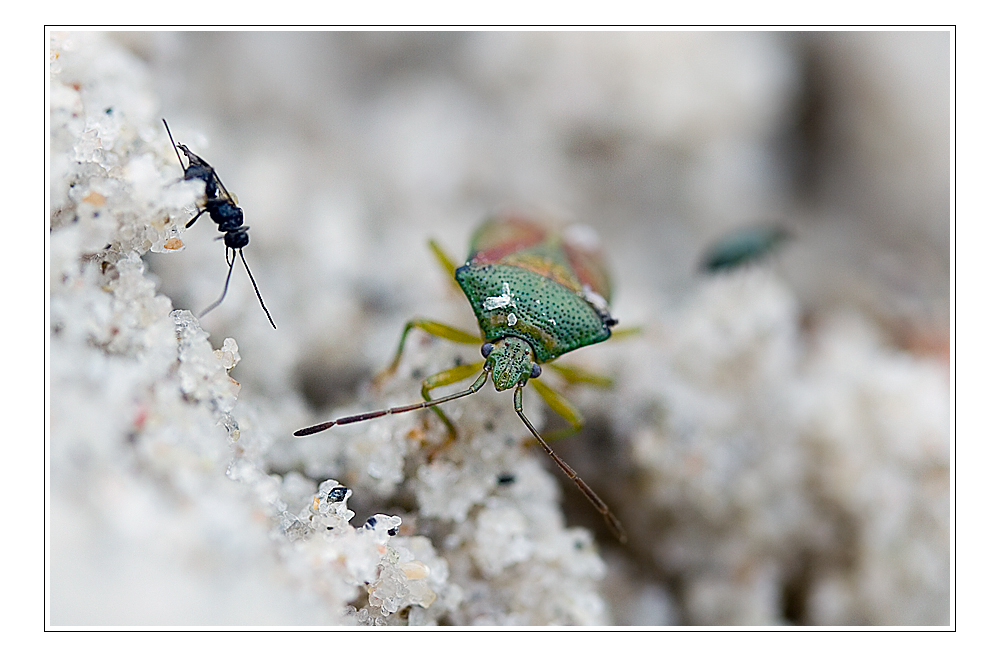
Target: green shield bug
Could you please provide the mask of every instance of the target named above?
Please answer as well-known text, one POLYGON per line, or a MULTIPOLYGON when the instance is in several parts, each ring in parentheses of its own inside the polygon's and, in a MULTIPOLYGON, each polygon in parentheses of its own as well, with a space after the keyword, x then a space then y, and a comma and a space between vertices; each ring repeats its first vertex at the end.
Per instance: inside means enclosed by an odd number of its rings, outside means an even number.
MULTIPOLYGON (((307 436, 332 427, 430 407, 446 423, 451 441, 456 437, 455 427, 437 406, 478 392, 491 377, 496 391, 514 389, 514 410, 535 439, 601 514, 618 540, 625 542, 624 530, 607 505, 545 441, 522 411, 522 390, 529 382, 552 409, 570 423, 569 433, 582 427, 582 416, 562 395, 538 380, 542 366, 566 353, 608 339, 617 321, 609 314, 610 283, 595 241, 588 229, 576 225, 559 232, 516 214, 486 220, 473 235, 467 262, 458 268, 433 241, 430 245, 440 263, 452 275, 472 306, 482 337, 431 320, 415 319, 406 324, 393 362, 381 376, 394 372, 400 361, 407 333, 417 327, 435 336, 462 343, 480 344, 485 364, 463 364, 427 377, 422 383, 423 402, 339 418, 296 431, 295 436, 307 436), (478 372, 478 376, 468 389, 432 400, 430 390, 472 377, 478 372)), ((571 381, 610 385, 608 379, 572 368, 553 364, 549 366, 571 381)))
POLYGON ((781 226, 752 226, 736 229, 715 241, 708 247, 702 257, 699 267, 704 272, 716 272, 733 269, 765 258, 792 236, 791 231, 781 226))

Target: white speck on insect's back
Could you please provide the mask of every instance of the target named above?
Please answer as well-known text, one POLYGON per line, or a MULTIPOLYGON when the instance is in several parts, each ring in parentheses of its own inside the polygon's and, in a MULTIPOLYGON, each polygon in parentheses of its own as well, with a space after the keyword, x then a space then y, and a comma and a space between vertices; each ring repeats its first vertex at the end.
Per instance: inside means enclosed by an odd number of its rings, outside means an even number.
POLYGON ((504 282, 502 285, 502 292, 500 296, 492 297, 487 297, 483 302, 483 308, 486 310, 492 310, 500 308, 512 307, 516 307, 516 303, 512 297, 508 283, 504 282))
POLYGON ((513 313, 509 313, 507 318, 507 322, 508 326, 514 326, 517 322, 517 318, 515 314, 513 313))

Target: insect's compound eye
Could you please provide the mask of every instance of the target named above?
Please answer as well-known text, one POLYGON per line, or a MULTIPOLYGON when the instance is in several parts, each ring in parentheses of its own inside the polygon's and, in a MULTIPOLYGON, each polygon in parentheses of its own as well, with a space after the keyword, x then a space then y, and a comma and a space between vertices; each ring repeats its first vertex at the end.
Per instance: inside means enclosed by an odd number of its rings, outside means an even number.
POLYGON ((541 375, 542 371, 540 366, 536 363, 532 363, 532 370, 529 378, 537 378, 541 375))
POLYGON ((481 353, 484 358, 487 358, 494 349, 495 345, 491 343, 484 343, 481 348, 481 353))

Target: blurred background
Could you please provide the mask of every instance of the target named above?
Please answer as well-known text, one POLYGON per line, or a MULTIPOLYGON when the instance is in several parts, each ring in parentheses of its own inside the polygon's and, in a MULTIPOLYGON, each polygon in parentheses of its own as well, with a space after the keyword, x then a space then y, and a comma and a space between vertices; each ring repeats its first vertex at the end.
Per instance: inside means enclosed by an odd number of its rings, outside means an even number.
MULTIPOLYGON (((471 232, 488 214, 509 209, 528 210, 590 225, 600 237, 615 285, 612 312, 624 325, 645 329, 631 343, 582 349, 576 362, 615 376, 617 390, 571 393, 588 420, 583 435, 560 442, 557 449, 620 514, 632 539, 624 549, 610 542, 598 518, 567 482, 561 482, 568 521, 592 528, 612 569, 605 588, 617 624, 704 623, 942 624, 948 622, 948 397, 950 282, 950 32, 421 32, 115 33, 107 36, 143 64, 175 138, 211 163, 245 212, 251 240, 244 253, 278 330, 271 329, 238 262, 225 302, 201 321, 216 348, 235 335, 243 361, 232 374, 243 386, 239 402, 255 408, 274 435, 329 417, 330 410, 353 403, 372 375, 389 361, 404 322, 419 315, 474 330, 474 319, 425 246, 433 237, 457 260, 464 260, 471 232), (763 446, 761 455, 717 457, 773 482, 773 458, 793 445, 795 488, 774 487, 754 503, 753 525, 778 517, 812 518, 774 531, 766 541, 740 528, 742 492, 704 486, 671 497, 669 481, 705 481, 693 463, 712 463, 711 448, 695 457, 706 419, 727 417, 718 433, 763 446), (930 496, 937 514, 864 539, 883 498, 853 507, 830 491, 851 489, 851 468, 835 470, 843 455, 901 474, 900 510, 918 508, 930 496), (751 267, 712 276, 697 269, 711 243, 739 228, 761 225, 786 227, 793 237, 751 267), (784 332, 781 351, 760 349, 757 362, 716 375, 708 371, 733 340, 725 331, 756 312, 771 313, 784 332), (933 536, 910 552, 902 575, 865 593, 863 581, 899 555, 864 547, 904 543, 921 534, 933 536), (885 425, 907 427, 901 440, 932 463, 898 465, 897 451, 865 452, 885 425), (813 418, 821 416, 853 440, 827 452, 813 418), (882 376, 872 399, 905 398, 888 412, 864 393, 883 366, 903 374, 882 376), (806 513, 769 502, 818 490, 806 513), (824 413, 814 412, 827 389, 849 391, 824 413), (698 403, 684 407, 685 394, 702 386, 707 391, 698 403), (832 484, 806 464, 833 464, 832 484), (929 405, 938 413, 926 422, 909 409, 929 405), (723 337, 698 357, 697 340, 710 343, 721 325, 723 337), (753 373, 782 368, 780 385, 753 373), (674 454, 684 440, 696 446, 693 452, 674 454), (848 351, 834 335, 863 346, 848 351)), ((142 257, 175 307, 200 311, 219 296, 226 274, 225 250, 205 217, 183 235, 185 250, 142 257)))
MULTIPOLYGON (((472 230, 487 214, 505 208, 536 208, 592 226, 601 237, 616 284, 615 311, 626 323, 640 324, 685 292, 706 246, 735 227, 777 223, 791 228, 795 239, 779 262, 806 315, 836 307, 853 307, 874 320, 890 341, 904 348, 947 355, 949 294, 949 36, 948 32, 619 33, 276 33, 153 33, 113 35, 148 63, 176 137, 212 163, 245 208, 252 242, 246 253, 274 317, 295 317, 284 329, 322 332, 307 338, 341 343, 332 369, 364 377, 369 359, 387 354, 394 338, 366 325, 372 318, 398 320, 426 311, 418 291, 438 284, 440 275, 422 244, 433 236, 461 260, 472 230)), ((220 293, 226 267, 211 224, 204 222, 205 240, 190 232, 183 257, 147 256, 178 305, 203 308, 220 293)), ((205 320, 206 328, 262 324, 244 273, 235 273, 229 300, 205 320)), ((275 385, 305 365, 255 360, 260 384, 275 385)))

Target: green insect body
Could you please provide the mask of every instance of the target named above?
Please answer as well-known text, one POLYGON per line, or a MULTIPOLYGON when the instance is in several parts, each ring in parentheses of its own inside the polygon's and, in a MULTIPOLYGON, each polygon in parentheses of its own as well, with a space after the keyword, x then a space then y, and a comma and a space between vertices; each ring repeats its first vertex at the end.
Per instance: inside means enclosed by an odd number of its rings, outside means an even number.
POLYGON ((455 278, 471 305, 485 340, 496 347, 487 356, 487 363, 493 374, 494 386, 499 391, 527 381, 533 370, 532 363, 546 363, 570 351, 608 339, 615 321, 607 311, 608 280, 595 257, 576 245, 567 243, 559 233, 547 231, 524 219, 507 218, 488 222, 474 236, 468 262, 455 271, 455 278), (530 346, 530 351, 519 344, 521 340, 530 346), (581 274, 589 283, 581 283, 581 274))
POLYGON ((538 363, 546 363, 570 351, 606 340, 610 337, 613 320, 602 316, 586 298, 566 287, 540 274, 517 266, 485 263, 464 265, 456 271, 455 277, 473 308, 486 341, 493 342, 507 336, 519 337, 527 341, 533 349, 538 363))
MULTIPOLYGON (((427 319, 414 319, 405 326, 394 360, 381 377, 395 371, 402 355, 406 337, 411 328, 420 328, 433 335, 461 343, 482 343, 483 366, 461 365, 425 378, 422 388, 424 402, 341 418, 294 432, 298 436, 309 435, 331 427, 424 408, 435 410, 448 429, 450 441, 455 439, 458 431, 437 405, 478 392, 491 376, 497 392, 514 388, 514 410, 546 452, 597 508, 619 540, 625 542, 624 530, 604 502, 587 485, 547 444, 522 411, 522 390, 529 381, 547 403, 571 424, 571 432, 582 427, 582 416, 559 393, 537 380, 541 373, 540 364, 547 363, 571 351, 609 339, 616 321, 609 313, 610 284, 594 239, 580 230, 554 231, 521 216, 505 216, 487 221, 473 235, 468 261, 457 269, 435 243, 431 245, 440 263, 448 269, 466 296, 479 323, 483 338, 427 319), (479 375, 468 389, 432 400, 430 390, 469 378, 479 371, 479 375)), ((552 365, 570 380, 606 385, 604 378, 571 368, 552 365)))
POLYGON ((791 231, 781 226, 752 226, 735 230, 714 242, 706 251, 701 260, 700 269, 709 272, 729 270, 761 260, 773 252, 792 236, 791 231))

